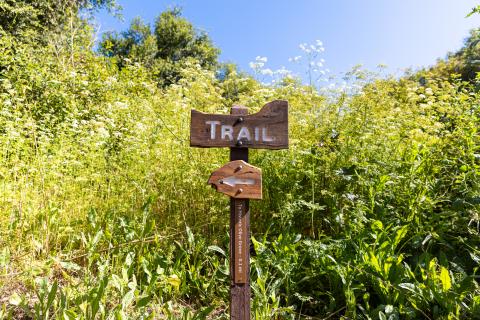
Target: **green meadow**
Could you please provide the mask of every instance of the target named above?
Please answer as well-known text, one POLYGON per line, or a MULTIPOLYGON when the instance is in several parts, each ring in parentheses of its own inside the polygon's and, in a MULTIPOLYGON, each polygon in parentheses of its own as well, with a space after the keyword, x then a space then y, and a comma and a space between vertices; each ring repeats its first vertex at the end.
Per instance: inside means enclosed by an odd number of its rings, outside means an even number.
MULTIPOLYGON (((263 169, 263 201, 251 201, 251 251, 252 319, 480 319, 480 75, 480 30, 473 30, 461 50, 450 54, 433 66, 395 76, 356 67, 344 77, 345 85, 317 86, 279 72, 274 83, 264 83, 259 77, 266 72, 260 59, 254 76, 240 71, 235 65, 218 63, 219 50, 175 9, 161 13, 153 27, 136 18, 126 32, 106 34, 96 45, 93 24, 81 11, 103 7, 114 9, 112 1, 8 1, 0 3, 0 319, 229 319, 229 200, 205 184, 213 171, 228 162, 228 148, 190 148, 190 110, 228 115, 233 104, 248 106, 252 114, 274 99, 288 100, 290 147, 285 150, 250 150, 250 163, 263 169)), ((316 62, 318 43, 307 56, 316 62)))

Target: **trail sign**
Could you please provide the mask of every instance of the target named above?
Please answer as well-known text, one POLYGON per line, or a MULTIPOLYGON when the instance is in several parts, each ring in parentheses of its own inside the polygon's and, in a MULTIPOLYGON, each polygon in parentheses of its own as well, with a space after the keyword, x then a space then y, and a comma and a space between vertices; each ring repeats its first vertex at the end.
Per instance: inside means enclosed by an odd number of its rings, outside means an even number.
POLYGON ((208 183, 215 187, 217 191, 238 199, 262 199, 262 182, 261 169, 260 169, 249 164, 242 160, 235 160, 237 161, 232 161, 213 172, 208 181, 208 183))
POLYGON ((262 199, 262 178, 260 169, 248 164, 248 148, 279 149, 288 148, 288 101, 278 100, 268 103, 256 114, 248 115, 248 108, 241 106, 233 106, 230 115, 208 114, 192 110, 191 115, 190 146, 195 147, 230 147, 230 162, 213 173, 208 182, 219 191, 230 196, 230 233, 231 237, 230 246, 230 319, 241 320, 250 320, 250 281, 249 277, 250 265, 250 220, 249 199, 262 199))
MULTIPOLYGON (((244 284, 248 283, 249 269, 249 248, 250 250, 249 241, 250 234, 249 227, 249 213, 247 201, 237 200, 233 200, 234 214, 233 240, 230 245, 233 249, 233 269, 233 275, 232 273, 234 285, 240 284, 244 286, 239 288, 246 292, 250 300, 250 295, 249 288, 245 288, 244 284)), ((235 302, 242 299, 237 299, 235 302)))
POLYGON ((261 110, 255 114, 242 116, 236 115, 207 114, 194 110, 191 111, 191 120, 190 143, 191 147, 228 147, 251 148, 274 149, 283 149, 288 148, 288 102, 281 100, 275 100, 263 106, 261 110))

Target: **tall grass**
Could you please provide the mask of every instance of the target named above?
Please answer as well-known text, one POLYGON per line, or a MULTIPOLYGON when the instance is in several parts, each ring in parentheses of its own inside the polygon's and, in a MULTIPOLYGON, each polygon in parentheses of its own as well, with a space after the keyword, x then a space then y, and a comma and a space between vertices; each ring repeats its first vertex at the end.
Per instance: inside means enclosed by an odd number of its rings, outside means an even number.
POLYGON ((5 34, 0 40, 1 65, 5 67, 0 80, 0 125, 1 185, 0 210, 0 319, 36 318, 85 319, 183 319, 228 318, 228 201, 206 186, 209 174, 227 161, 227 149, 195 149, 188 147, 190 109, 227 114, 232 103, 248 105, 253 113, 268 101, 279 98, 290 101, 290 150, 278 151, 251 151, 251 162, 264 170, 264 200, 252 203, 252 265, 253 315, 258 319, 465 319, 480 318, 479 279, 479 179, 478 94, 467 84, 428 78, 428 85, 421 85, 413 75, 400 79, 369 80, 356 95, 338 93, 330 98, 290 80, 276 86, 263 86, 253 80, 234 75, 222 82, 192 62, 178 84, 160 90, 140 65, 130 64, 119 72, 111 60, 98 57, 88 50, 77 50, 72 59, 62 59, 53 47, 37 48, 19 43, 5 34))

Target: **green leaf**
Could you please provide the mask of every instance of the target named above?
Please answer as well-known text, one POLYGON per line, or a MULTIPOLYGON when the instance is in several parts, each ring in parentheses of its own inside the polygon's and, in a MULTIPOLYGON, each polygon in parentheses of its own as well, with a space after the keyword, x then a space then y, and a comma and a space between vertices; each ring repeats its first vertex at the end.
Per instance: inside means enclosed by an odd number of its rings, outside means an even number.
POLYGON ((63 269, 71 271, 77 271, 81 270, 81 267, 77 264, 73 262, 59 261, 60 264, 63 269))
POLYGON ((188 243, 191 245, 193 245, 194 241, 194 237, 193 233, 189 227, 187 225, 186 230, 188 243))
POLYGON ((137 303, 136 306, 137 308, 141 308, 147 306, 151 300, 153 298, 150 296, 145 296, 147 297, 140 298, 137 303))
POLYGON ((408 231, 408 225, 405 225, 396 231, 396 233, 394 243, 395 247, 399 244, 401 240, 405 237, 408 231))
POLYGON ((122 290, 122 281, 119 276, 115 275, 117 274, 112 274, 111 279, 112 284, 117 290, 121 292, 122 290))
POLYGON ((381 272, 382 271, 378 260, 374 253, 372 252, 369 253, 370 263, 374 268, 377 272, 381 272))
POLYGON ((381 311, 379 311, 379 319, 382 320, 387 320, 387 318, 385 314, 381 311))
POLYGON ((208 306, 210 307, 206 307, 197 312, 193 318, 195 320, 202 320, 207 319, 207 316, 212 312, 214 308, 213 306, 208 306))
POLYGON ((134 295, 134 290, 129 290, 122 299, 122 309, 125 309, 129 307, 133 301, 135 296, 134 295))
POLYGON ((48 295, 46 307, 45 309, 48 310, 52 305, 56 295, 58 287, 58 283, 59 282, 55 281, 52 286, 48 295))
POLYGON ((440 279, 442 283, 442 288, 444 292, 449 290, 451 288, 452 284, 451 285, 451 280, 448 269, 442 266, 441 269, 440 275, 440 279))
POLYGON ((95 235, 90 244, 90 250, 93 250, 96 246, 100 240, 103 235, 103 231, 101 230, 99 230, 95 235))
POLYGON ((217 252, 221 254, 222 256, 226 256, 225 251, 219 247, 215 245, 212 245, 208 247, 208 250, 217 252))
POLYGON ((178 291, 181 283, 181 280, 176 274, 172 274, 167 278, 167 282, 171 285, 178 291))
POLYGON ((473 261, 480 265, 480 256, 477 255, 471 252, 469 252, 470 255, 473 261))
POLYGON ((374 220, 372 223, 372 230, 378 232, 382 231, 384 227, 382 222, 378 220, 374 220))
POLYGON ((92 315, 91 313, 92 318, 94 318, 98 311, 100 306, 100 301, 103 296, 108 283, 109 278, 105 276, 100 282, 100 284, 98 288, 94 290, 93 291, 90 297, 91 301, 91 305, 92 315))
POLYGON ((415 294, 419 292, 416 291, 418 291, 416 285, 412 283, 400 283, 398 286, 401 288, 405 289, 415 294))
POLYGON ((474 14, 478 14, 480 11, 480 4, 479 6, 472 8, 471 12, 465 17, 468 18, 472 16, 474 14))

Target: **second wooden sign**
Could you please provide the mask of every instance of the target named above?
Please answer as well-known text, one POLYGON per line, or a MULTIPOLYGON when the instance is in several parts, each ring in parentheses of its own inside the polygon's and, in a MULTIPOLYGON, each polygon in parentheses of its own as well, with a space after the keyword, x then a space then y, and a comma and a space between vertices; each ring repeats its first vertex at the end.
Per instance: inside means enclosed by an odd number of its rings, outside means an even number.
POLYGON ((241 160, 238 160, 230 162, 213 172, 208 181, 209 184, 215 187, 217 191, 238 199, 262 199, 262 180, 261 169, 253 166, 241 160))

